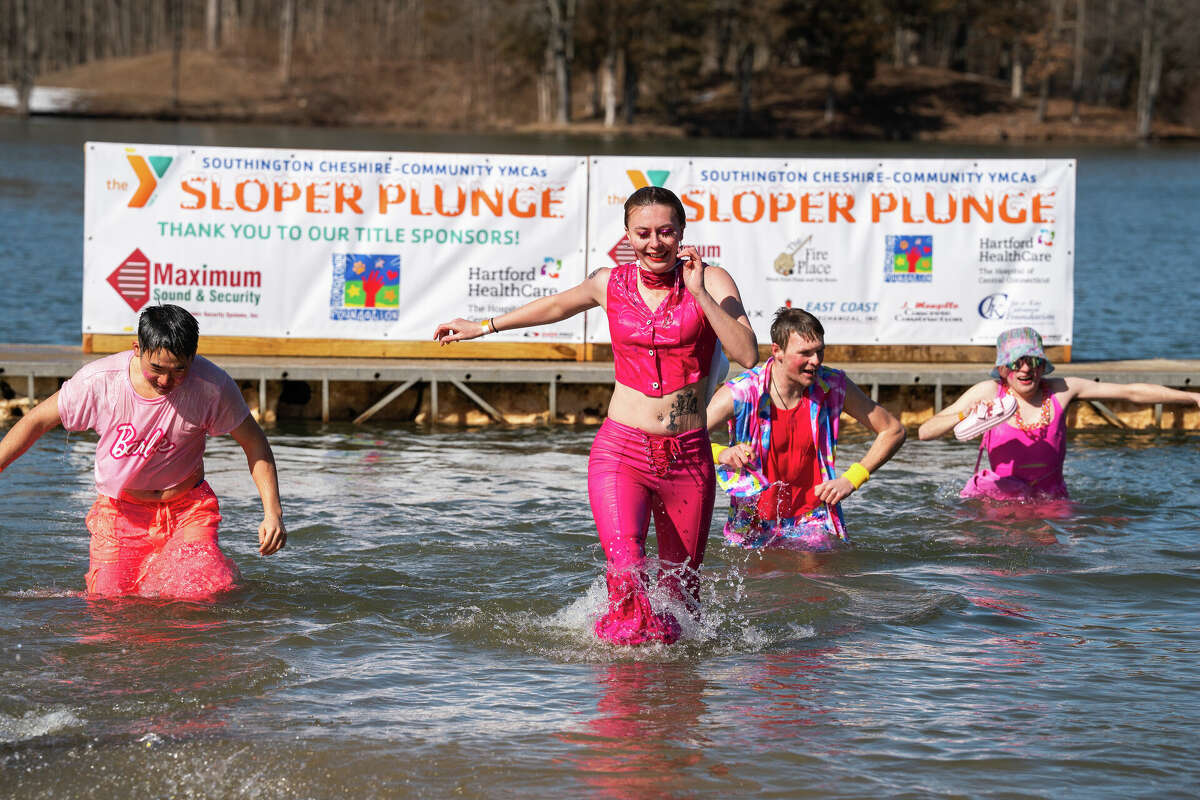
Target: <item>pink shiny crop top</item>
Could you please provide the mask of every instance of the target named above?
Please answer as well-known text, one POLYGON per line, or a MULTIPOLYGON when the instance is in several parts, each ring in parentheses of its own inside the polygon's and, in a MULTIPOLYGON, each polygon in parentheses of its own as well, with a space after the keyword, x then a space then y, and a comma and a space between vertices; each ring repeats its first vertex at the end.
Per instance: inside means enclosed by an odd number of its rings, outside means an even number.
POLYGON ((717 340, 715 332, 680 277, 657 309, 650 310, 639 291, 637 263, 617 266, 611 271, 607 287, 607 313, 617 381, 650 397, 663 397, 705 377, 710 366, 717 340))

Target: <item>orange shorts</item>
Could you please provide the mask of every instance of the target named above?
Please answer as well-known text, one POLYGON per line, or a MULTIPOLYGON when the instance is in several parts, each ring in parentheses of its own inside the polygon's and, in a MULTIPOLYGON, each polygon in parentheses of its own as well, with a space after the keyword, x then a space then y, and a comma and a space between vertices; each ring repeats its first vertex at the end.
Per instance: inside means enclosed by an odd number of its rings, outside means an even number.
POLYGON ((86 524, 91 535, 89 568, 85 582, 89 593, 109 596, 130 595, 194 600, 205 599, 234 587, 240 578, 236 565, 219 550, 218 528, 221 518, 217 497, 205 480, 186 493, 167 502, 135 500, 125 496, 118 498, 99 496, 87 516, 86 524))

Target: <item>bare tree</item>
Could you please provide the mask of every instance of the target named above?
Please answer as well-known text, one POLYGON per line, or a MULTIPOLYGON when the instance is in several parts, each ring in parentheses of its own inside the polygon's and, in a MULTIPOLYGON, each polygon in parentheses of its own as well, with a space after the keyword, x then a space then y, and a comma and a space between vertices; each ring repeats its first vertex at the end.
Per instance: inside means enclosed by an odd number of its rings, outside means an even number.
POLYGON ((574 45, 573 30, 577 6, 576 0, 546 0, 546 6, 549 13, 549 33, 546 52, 547 73, 552 75, 557 103, 555 117, 558 124, 568 124, 571 116, 571 69, 574 56, 574 45))
POLYGON ((292 63, 296 10, 296 0, 282 0, 279 31, 280 39, 279 79, 282 84, 286 85, 291 83, 292 63))
POLYGON ((1159 92, 1163 55, 1163 31, 1155 0, 1144 0, 1138 90, 1136 113, 1138 138, 1144 140, 1149 138, 1152 132, 1154 106, 1159 92))
POLYGON ((1047 112, 1052 79, 1057 71, 1059 60, 1059 38, 1062 30, 1065 0, 1050 0, 1051 8, 1051 21, 1042 39, 1039 65, 1041 74, 1038 104, 1036 114, 1036 120, 1039 124, 1045 122, 1047 112))
POLYGON ((21 117, 28 117, 31 109, 31 98, 34 82, 37 51, 37 31, 34 21, 31 7, 33 0, 14 0, 14 34, 15 38, 14 79, 17 97, 17 114, 21 117))
POLYGON ((221 18, 220 11, 220 0, 205 0, 205 41, 207 50, 214 51, 220 47, 221 32, 220 27, 221 18))
POLYGON ((1076 11, 1073 52, 1072 101, 1072 111, 1071 120, 1073 125, 1077 125, 1081 122, 1080 109, 1083 90, 1083 81, 1087 30, 1086 21, 1087 0, 1076 0, 1076 11))

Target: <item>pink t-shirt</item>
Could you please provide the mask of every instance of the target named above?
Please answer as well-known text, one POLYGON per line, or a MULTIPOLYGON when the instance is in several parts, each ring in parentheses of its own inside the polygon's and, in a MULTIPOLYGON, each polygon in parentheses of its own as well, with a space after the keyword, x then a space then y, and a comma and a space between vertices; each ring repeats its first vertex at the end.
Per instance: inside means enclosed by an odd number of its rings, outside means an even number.
POLYGON ((196 356, 182 383, 166 395, 148 399, 136 394, 129 376, 132 350, 98 359, 80 369, 59 391, 58 405, 61 422, 68 431, 95 430, 99 435, 95 463, 95 480, 98 493, 116 498, 123 489, 160 490, 178 485, 201 465, 208 435, 225 435, 243 422, 250 412, 237 385, 229 375, 204 357, 196 356))

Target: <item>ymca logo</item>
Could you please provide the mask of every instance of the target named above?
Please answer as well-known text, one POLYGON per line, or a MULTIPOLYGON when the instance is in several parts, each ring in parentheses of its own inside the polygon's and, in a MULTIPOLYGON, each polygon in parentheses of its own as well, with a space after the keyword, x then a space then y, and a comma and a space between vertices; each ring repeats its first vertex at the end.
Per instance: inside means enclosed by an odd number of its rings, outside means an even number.
POLYGON ((664 187, 670 173, 668 170, 647 170, 644 172, 640 170, 626 170, 627 175, 631 181, 635 189, 641 189, 649 186, 664 187))
POLYGON ((158 180, 164 176, 174 159, 170 156, 155 155, 146 157, 135 154, 132 148, 126 148, 127 152, 126 158, 138 179, 138 187, 129 201, 128 206, 134 208, 141 208, 146 206, 151 200, 158 184, 158 180))

